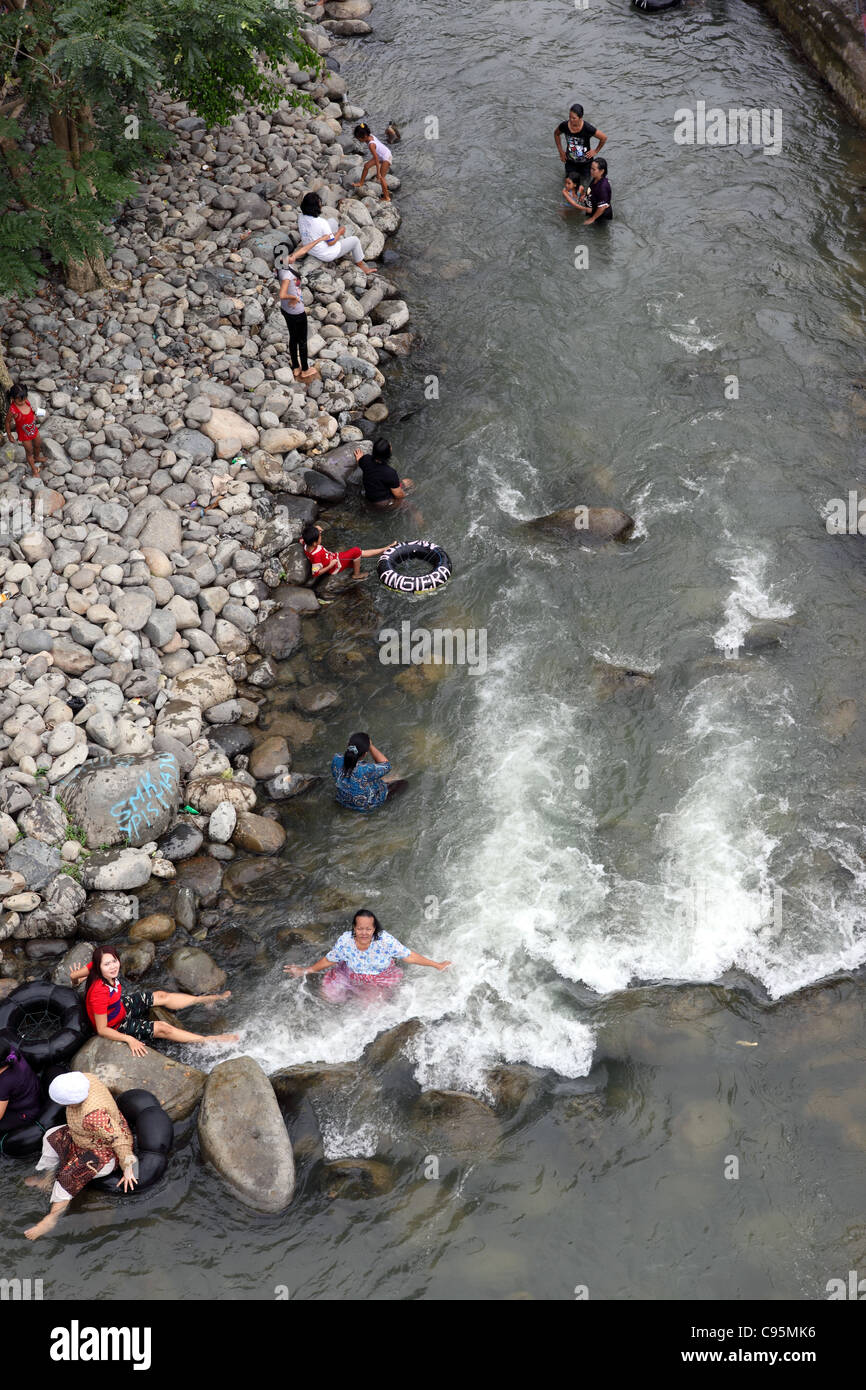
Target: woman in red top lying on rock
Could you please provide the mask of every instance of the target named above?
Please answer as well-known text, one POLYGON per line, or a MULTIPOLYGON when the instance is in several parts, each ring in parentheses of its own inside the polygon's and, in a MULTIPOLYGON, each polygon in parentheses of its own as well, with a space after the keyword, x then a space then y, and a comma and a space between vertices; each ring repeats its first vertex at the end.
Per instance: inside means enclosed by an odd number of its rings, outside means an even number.
POLYGON ((210 1004, 230 998, 231 990, 220 994, 200 996, 145 990, 124 993, 120 984, 120 958, 110 946, 97 946, 87 966, 69 970, 73 984, 88 979, 84 998, 85 1006, 92 1025, 99 1036, 119 1041, 128 1045, 133 1056, 145 1056, 147 1045, 159 1038, 174 1042, 199 1043, 221 1043, 238 1041, 238 1034, 201 1035, 179 1029, 162 1021, 152 1021, 148 1016, 153 1005, 179 1010, 197 1004, 210 1004))

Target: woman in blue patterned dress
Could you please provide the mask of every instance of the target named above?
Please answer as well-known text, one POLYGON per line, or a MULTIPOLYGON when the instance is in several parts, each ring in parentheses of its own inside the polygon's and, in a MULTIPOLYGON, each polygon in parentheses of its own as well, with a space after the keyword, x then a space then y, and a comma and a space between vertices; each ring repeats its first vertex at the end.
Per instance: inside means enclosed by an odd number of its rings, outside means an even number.
POLYGON ((343 933, 329 952, 309 968, 288 964, 283 970, 295 978, 326 970, 321 993, 331 1002, 343 1002, 350 997, 373 997, 378 991, 394 989, 402 981, 403 971, 394 963, 398 958, 409 964, 428 966, 441 971, 451 965, 450 961, 436 962, 414 952, 383 930, 376 916, 366 908, 355 913, 351 930, 343 933))
POLYGON ((394 796, 407 785, 406 781, 394 781, 389 783, 384 780, 391 771, 391 764, 385 755, 372 744, 368 734, 361 732, 352 735, 343 755, 335 755, 332 760, 331 771, 335 784, 335 792, 338 803, 343 806, 366 814, 379 808, 389 796, 394 796), (363 761, 368 754, 373 759, 372 763, 363 761))

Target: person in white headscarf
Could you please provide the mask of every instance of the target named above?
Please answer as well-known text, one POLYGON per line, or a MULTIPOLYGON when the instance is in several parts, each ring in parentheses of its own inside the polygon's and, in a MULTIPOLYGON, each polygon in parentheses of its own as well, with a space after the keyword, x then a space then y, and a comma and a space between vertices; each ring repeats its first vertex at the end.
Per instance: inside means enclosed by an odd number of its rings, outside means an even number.
POLYGON ((43 1219, 23 1233, 30 1240, 36 1240, 52 1230, 74 1196, 95 1178, 105 1176, 119 1166, 122 1174, 117 1186, 129 1192, 138 1182, 131 1130, 105 1085, 93 1074, 77 1071, 61 1074, 50 1083, 49 1096, 58 1104, 66 1106, 67 1124, 48 1129, 43 1138, 42 1152, 35 1171, 46 1176, 25 1178, 26 1185, 50 1192, 50 1210, 43 1219))

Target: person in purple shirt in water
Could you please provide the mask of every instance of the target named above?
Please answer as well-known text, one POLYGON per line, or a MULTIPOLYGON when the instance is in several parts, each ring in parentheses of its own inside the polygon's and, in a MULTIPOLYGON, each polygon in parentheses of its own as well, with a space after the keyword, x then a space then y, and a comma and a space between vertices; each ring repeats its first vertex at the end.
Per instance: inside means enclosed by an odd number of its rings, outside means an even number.
POLYGON ((567 202, 579 210, 589 213, 584 225, 588 226, 598 221, 612 219, 612 196, 610 184, 607 177, 607 160, 598 156, 592 162, 589 188, 584 191, 577 182, 569 177, 566 178, 563 194, 567 202))
POLYGON ((0 1039, 0 1133, 14 1130, 34 1121, 42 1108, 38 1078, 24 1057, 20 1055, 15 1044, 5 1039, 0 1039))

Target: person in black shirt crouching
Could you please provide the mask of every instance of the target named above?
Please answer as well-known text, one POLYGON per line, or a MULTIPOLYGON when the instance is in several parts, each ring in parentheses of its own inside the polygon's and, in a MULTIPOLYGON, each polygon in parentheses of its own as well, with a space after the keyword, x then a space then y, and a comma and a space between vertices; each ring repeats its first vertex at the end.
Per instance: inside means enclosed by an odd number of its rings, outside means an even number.
POLYGON ((401 479, 398 473, 389 463, 392 451, 391 444, 383 438, 373 440, 372 453, 366 453, 356 448, 355 455, 363 474, 363 491, 368 502, 379 509, 394 509, 400 506, 412 484, 412 480, 408 478, 401 479))

